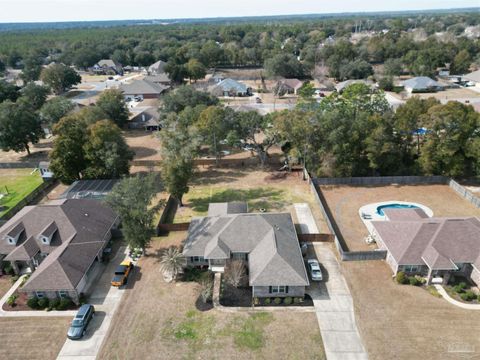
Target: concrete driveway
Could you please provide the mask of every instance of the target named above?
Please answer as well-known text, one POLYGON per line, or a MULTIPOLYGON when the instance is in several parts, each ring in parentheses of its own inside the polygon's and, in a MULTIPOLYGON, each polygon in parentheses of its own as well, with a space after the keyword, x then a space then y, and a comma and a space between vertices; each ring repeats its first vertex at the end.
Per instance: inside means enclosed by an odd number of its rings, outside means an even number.
POLYGON ((363 360, 368 358, 356 326, 352 298, 332 249, 328 243, 316 243, 309 247, 307 258, 316 257, 321 264, 324 280, 321 282, 313 282, 306 292, 312 297, 325 349, 327 360, 363 360))
MULTIPOLYGON (((75 359, 80 360, 91 360, 95 359, 109 328, 112 319, 119 304, 125 290, 124 286, 120 288, 111 287, 110 282, 115 268, 125 257, 124 249, 120 249, 114 259, 112 259, 99 279, 89 299, 89 303, 94 304, 96 312, 94 317, 88 326, 86 335, 80 340, 74 341, 67 339, 57 358, 59 360, 75 359)), ((130 287, 135 277, 135 273, 129 274, 129 282, 125 287, 130 287)))

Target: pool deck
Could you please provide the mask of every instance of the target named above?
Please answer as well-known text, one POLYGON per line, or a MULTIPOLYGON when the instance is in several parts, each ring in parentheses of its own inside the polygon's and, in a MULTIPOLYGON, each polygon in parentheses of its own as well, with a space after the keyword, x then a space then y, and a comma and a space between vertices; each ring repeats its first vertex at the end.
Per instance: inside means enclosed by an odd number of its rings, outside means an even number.
POLYGON ((381 202, 368 204, 363 206, 359 209, 358 213, 362 221, 368 230, 369 233, 372 234, 373 226, 371 223, 373 221, 386 221, 387 219, 385 215, 381 215, 377 212, 377 208, 381 206, 388 205, 396 204, 405 205, 411 205, 419 208, 423 210, 429 217, 433 217, 433 211, 429 208, 421 204, 410 202, 392 200, 392 201, 381 202))

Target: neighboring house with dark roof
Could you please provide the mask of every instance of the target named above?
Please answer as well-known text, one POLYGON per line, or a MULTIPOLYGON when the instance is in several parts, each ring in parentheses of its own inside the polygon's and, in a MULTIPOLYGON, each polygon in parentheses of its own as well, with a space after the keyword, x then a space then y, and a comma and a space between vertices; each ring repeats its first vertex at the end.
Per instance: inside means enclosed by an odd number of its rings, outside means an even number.
POLYGON ((297 91, 303 86, 303 82, 302 81, 298 79, 293 78, 291 79, 284 79, 280 80, 276 83, 276 87, 280 86, 284 87, 284 88, 288 94, 297 94, 297 91))
POLYGON ((305 293, 305 288, 309 283, 295 228, 290 213, 247 213, 247 205, 243 203, 211 203, 208 210, 208 216, 195 218, 191 221, 183 252, 189 266, 207 266, 213 272, 224 272, 225 268, 231 260, 241 260, 246 261, 248 269, 249 284, 252 288, 252 297, 303 297, 305 293))
POLYGON ((119 88, 123 93, 126 100, 128 99, 132 100, 136 97, 139 97, 143 99, 155 99, 159 97, 168 87, 155 83, 145 80, 134 80, 133 82, 125 84, 121 84, 119 88))
POLYGON ((419 76, 421 77, 416 77, 403 81, 402 84, 406 90, 410 93, 436 92, 437 91, 444 90, 445 86, 442 84, 428 77, 424 76, 419 76))
POLYGON ((96 74, 111 75, 123 75, 123 70, 122 65, 110 59, 102 59, 94 65, 90 70, 96 74))
POLYGON ((149 75, 156 75, 165 73, 165 67, 167 64, 167 63, 161 60, 160 60, 149 66, 147 70, 149 75))
POLYGON ((127 125, 129 129, 143 129, 146 131, 157 131, 161 129, 160 122, 160 115, 157 107, 140 107, 142 108, 136 107, 131 110, 140 110, 138 111, 131 111, 131 116, 127 125))
POLYGON ((110 208, 95 200, 67 200, 56 200, 46 204, 33 206, 26 206, 0 228, 0 259, 10 262, 16 274, 27 271, 34 271, 20 291, 32 296, 53 298, 67 296, 78 303, 78 297, 85 289, 91 279, 89 277, 95 264, 101 260, 103 251, 111 237, 111 230, 117 226, 119 221, 118 217, 110 208))
POLYGON ((372 221, 373 230, 372 234, 380 249, 388 251, 386 260, 395 275, 400 271, 410 274, 419 274, 427 277, 427 282, 447 283, 451 275, 460 275, 471 278, 476 284, 480 286, 480 221, 477 217, 455 218, 430 218, 420 209, 384 209, 387 220, 383 221, 372 221))
POLYGON ((244 84, 232 79, 228 78, 221 81, 215 85, 211 87, 210 91, 213 95, 218 96, 225 96, 225 97, 229 96, 233 97, 238 96, 240 97, 245 96, 251 96, 251 89, 244 84))

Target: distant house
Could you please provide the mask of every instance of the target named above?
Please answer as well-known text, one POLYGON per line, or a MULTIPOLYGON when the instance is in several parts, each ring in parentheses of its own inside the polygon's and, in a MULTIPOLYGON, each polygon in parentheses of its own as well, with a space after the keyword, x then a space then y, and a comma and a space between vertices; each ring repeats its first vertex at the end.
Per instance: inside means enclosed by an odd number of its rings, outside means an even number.
POLYGON ((428 77, 421 76, 419 77, 415 77, 408 80, 403 81, 402 84, 407 92, 411 93, 415 93, 434 92, 444 90, 445 86, 442 84, 428 77))
POLYGON ((183 252, 189 266, 202 267, 207 267, 214 272, 224 272, 227 265, 233 260, 244 260, 248 268, 249 284, 252 288, 252 297, 305 297, 305 288, 309 283, 294 224, 289 213, 248 213, 246 203, 236 203, 210 203, 208 210, 208 216, 193 219, 190 225, 183 252))
POLYGON ((49 169, 50 164, 51 163, 47 161, 43 161, 39 163, 39 168, 40 174, 43 180, 49 180, 54 178, 54 176, 53 172, 49 169))
POLYGON ((372 88, 374 87, 374 82, 370 80, 360 79, 351 79, 353 80, 348 80, 338 83, 335 87, 335 88, 338 93, 342 93, 344 89, 353 84, 364 84, 372 88))
POLYGON ((400 271, 409 274, 418 274, 427 277, 428 283, 447 283, 451 275, 460 275, 469 278, 480 286, 480 221, 477 217, 459 218, 429 218, 422 209, 383 209, 388 220, 382 221, 372 221, 373 230, 372 235, 380 248, 388 251, 386 260, 395 275, 400 271))
POLYGON ((122 65, 110 59, 103 59, 96 63, 91 69, 95 74, 112 75, 123 75, 123 70, 122 65))
POLYGON ((97 200, 57 200, 46 204, 33 206, 26 206, 0 228, 0 258, 10 262, 16 274, 33 271, 32 275, 19 291, 41 298, 69 297, 78 304, 79 296, 92 281, 93 268, 102 258, 103 251, 111 237, 111 231, 119 224, 119 218, 112 210, 97 200))
POLYGON ((149 75, 156 75, 165 73, 165 67, 167 64, 167 63, 161 60, 160 60, 149 66, 147 71, 149 75))
POLYGON ((129 129, 143 129, 146 131, 157 131, 161 129, 160 122, 160 116, 157 107, 137 107, 133 109, 138 111, 131 111, 132 115, 127 125, 129 129))
POLYGON ((240 97, 245 96, 249 96, 252 94, 251 89, 244 84, 229 78, 221 81, 217 84, 210 88, 211 93, 216 96, 225 96, 225 97, 229 96, 233 97, 238 96, 240 97))
POLYGON ((475 87, 480 88, 480 68, 479 70, 472 72, 464 76, 463 75, 463 79, 467 81, 472 83, 475 87))
POLYGON ((159 84, 166 86, 168 86, 171 84, 171 80, 168 75, 167 73, 161 73, 159 74, 153 75, 149 75, 144 78, 144 80, 154 83, 159 84))
POLYGON ((168 87, 155 83, 145 80, 135 80, 128 84, 121 84, 119 88, 123 93, 125 98, 131 100, 139 96, 142 99, 154 99, 159 97, 162 93, 168 89, 168 87))
POLYGON ((276 85, 277 86, 283 86, 288 94, 297 94, 297 91, 303 86, 303 82, 298 79, 293 78, 291 79, 287 79, 279 80, 276 85))

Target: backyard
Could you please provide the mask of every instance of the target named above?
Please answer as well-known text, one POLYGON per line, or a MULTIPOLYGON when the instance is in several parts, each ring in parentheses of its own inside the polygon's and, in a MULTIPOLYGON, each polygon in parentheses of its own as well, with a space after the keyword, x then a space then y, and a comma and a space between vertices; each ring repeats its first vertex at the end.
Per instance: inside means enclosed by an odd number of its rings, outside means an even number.
POLYGON ((0 217, 4 215, 7 211, 13 207, 40 185, 43 181, 38 171, 32 171, 32 169, 0 169, 0 217))
POLYGON ((315 204, 314 197, 307 182, 302 180, 302 173, 289 173, 277 178, 275 172, 258 170, 257 168, 240 168, 230 169, 208 168, 199 170, 191 184, 189 192, 183 198, 184 206, 178 209, 174 222, 189 222, 193 216, 206 216, 208 209, 208 203, 213 202, 247 201, 249 212, 259 212, 264 210, 268 212, 290 212, 295 222, 296 216, 293 203, 309 203, 317 223, 320 232, 327 232, 327 228, 319 211, 315 204))
POLYGON ((168 237, 154 238, 146 256, 140 260, 134 289, 126 289, 126 293, 115 316, 102 348, 98 357, 102 359, 134 358, 151 359, 158 358, 158 354, 162 354, 162 358, 179 359, 217 358, 252 359, 250 358, 276 359, 280 353, 284 359, 325 359, 323 347, 315 313, 266 313, 262 312, 254 313, 244 312, 238 313, 222 312, 215 309, 204 311, 204 307, 198 305, 200 286, 196 281, 178 281, 174 283, 166 283, 160 274, 159 256, 162 250, 171 245, 180 245, 186 236, 186 232, 172 232, 168 237), (296 339, 286 342, 285 338, 296 339))

